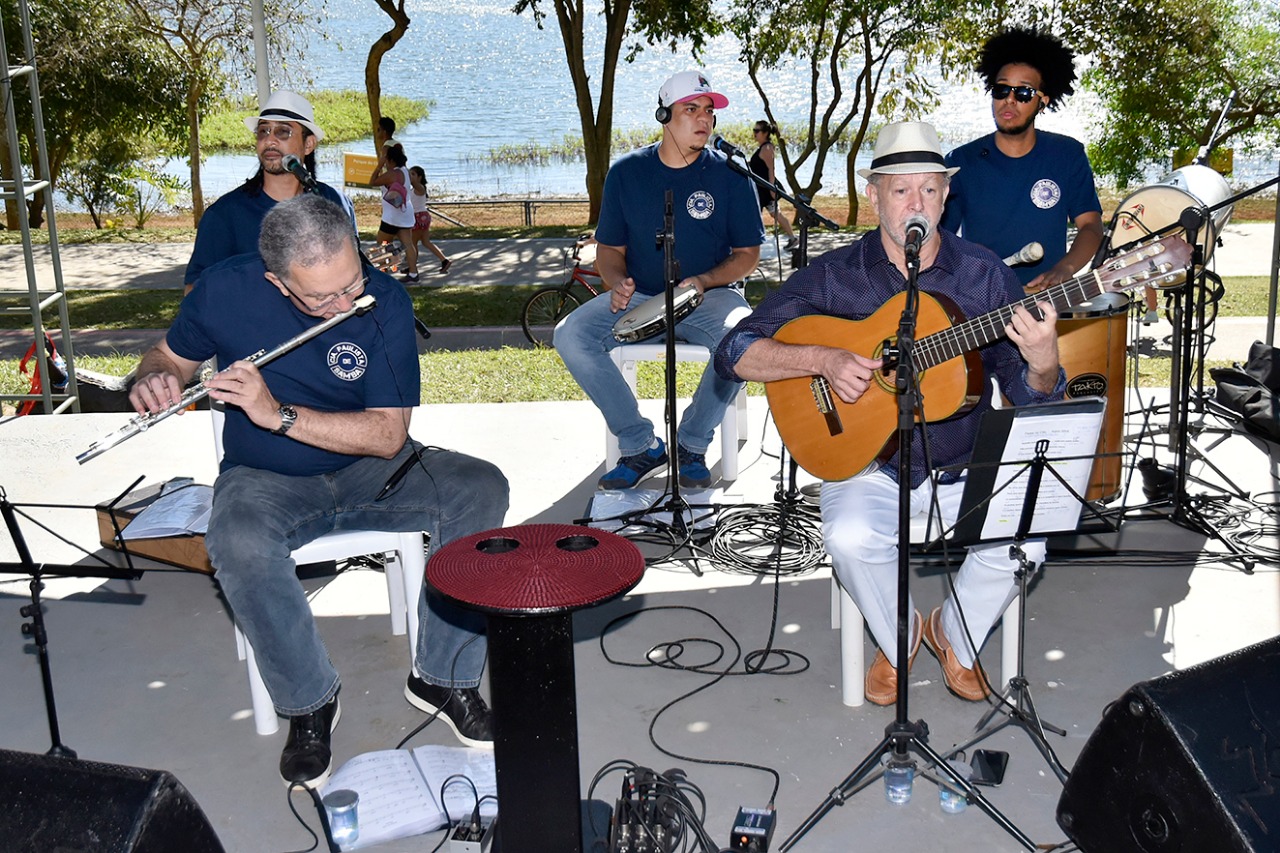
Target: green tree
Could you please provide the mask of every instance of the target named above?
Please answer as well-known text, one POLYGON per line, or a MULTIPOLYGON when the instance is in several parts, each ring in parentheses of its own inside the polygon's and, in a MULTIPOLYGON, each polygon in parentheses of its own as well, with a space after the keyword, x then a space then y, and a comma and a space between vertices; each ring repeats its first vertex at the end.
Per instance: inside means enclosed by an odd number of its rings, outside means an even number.
POLYGON ((778 85, 778 68, 800 66, 807 69, 807 117, 797 138, 780 138, 778 147, 787 184, 794 192, 813 199, 822 187, 822 169, 832 152, 847 145, 846 170, 849 190, 848 225, 856 224, 859 206, 855 180, 856 156, 880 119, 905 119, 923 114, 936 103, 934 84, 923 72, 924 63, 944 61, 948 26, 955 26, 968 10, 962 5, 929 0, 913 4, 882 0, 859 3, 831 3, 826 0, 733 0, 727 25, 741 43, 741 58, 762 101, 770 123, 783 128, 773 108, 779 98, 796 99, 794 90, 769 89, 778 85), (801 170, 811 162, 812 169, 807 180, 800 179, 801 170))
MULTIPOLYGON (((99 140, 122 140, 142 136, 159 145, 172 144, 180 128, 182 71, 169 61, 157 45, 136 31, 131 18, 110 0, 47 0, 30 6, 32 39, 35 47, 49 175, 56 186, 66 166, 95 157, 99 140)), ((15 83, 10 86, 23 163, 33 164, 37 150, 29 86, 15 83)), ((3 26, 11 64, 18 64, 24 51, 21 21, 15 0, 2 0, 3 26)), ((28 203, 30 223, 35 227, 43 222, 43 198, 39 193, 28 203)), ((7 151, 0 154, 0 178, 12 179, 7 151)), ((17 228, 16 213, 11 212, 7 227, 17 228)))
MULTIPOLYGON (((227 95, 234 74, 238 72, 246 77, 252 74, 251 50, 252 14, 251 0, 124 0, 138 28, 164 46, 171 58, 181 69, 185 86, 181 102, 185 109, 187 149, 194 223, 198 226, 205 207, 200 175, 201 167, 200 118, 213 102, 227 95)), ((265 0, 264 15, 268 23, 267 38, 273 68, 288 68, 290 56, 300 55, 304 42, 293 37, 302 31, 306 21, 302 0, 265 0)))
MULTIPOLYGON (((625 41, 634 39, 626 58, 630 61, 643 47, 640 38, 650 45, 663 41, 674 50, 679 39, 690 39, 695 57, 706 37, 718 31, 719 25, 708 0, 637 0, 602 0, 598 11, 588 9, 584 0, 551 0, 563 44, 581 127, 586 170, 585 182, 589 200, 589 223, 598 221, 605 177, 611 161, 614 96, 617 68, 625 41), (590 74, 587 69, 587 57, 598 45, 602 48, 598 80, 598 102, 593 104, 590 74), (603 38, 592 30, 597 16, 604 29, 603 38)), ((529 12, 541 30, 546 17, 545 0, 518 0, 513 10, 518 14, 529 12)))
POLYGON ((1092 5, 1081 0, 1071 0, 1061 9, 1065 39, 1095 60, 1084 76, 1084 84, 1099 95, 1107 111, 1089 153, 1096 172, 1113 176, 1122 188, 1140 177, 1148 164, 1168 164, 1171 149, 1196 149, 1209 144, 1220 114, 1233 90, 1236 94, 1216 141, 1220 145, 1264 142, 1273 146, 1280 127, 1280 65, 1275 61, 1280 44, 1280 7, 1268 0, 1138 0, 1132 3, 1092 5))

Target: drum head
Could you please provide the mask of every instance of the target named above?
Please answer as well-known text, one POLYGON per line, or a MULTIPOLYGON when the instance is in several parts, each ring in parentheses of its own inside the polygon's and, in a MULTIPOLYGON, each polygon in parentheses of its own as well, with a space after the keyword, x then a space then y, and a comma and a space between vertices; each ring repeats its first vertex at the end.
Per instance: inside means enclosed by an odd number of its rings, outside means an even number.
POLYGON ((1131 300, 1126 292, 1106 292, 1088 301, 1059 312, 1059 316, 1063 318, 1075 318, 1108 316, 1127 311, 1131 300))
MULTIPOLYGON (((1156 184, 1140 189, 1126 198, 1117 209, 1110 246, 1116 248, 1135 242, 1158 230, 1178 222, 1183 211, 1189 207, 1212 207, 1230 196, 1230 188, 1222 176, 1205 166, 1193 165, 1175 171, 1156 184)), ((1201 235, 1206 249, 1206 260, 1211 256, 1218 236, 1231 217, 1232 207, 1227 207, 1213 212, 1206 234, 1201 235)), ((1180 235, 1185 233, 1179 228, 1171 232, 1180 235)))

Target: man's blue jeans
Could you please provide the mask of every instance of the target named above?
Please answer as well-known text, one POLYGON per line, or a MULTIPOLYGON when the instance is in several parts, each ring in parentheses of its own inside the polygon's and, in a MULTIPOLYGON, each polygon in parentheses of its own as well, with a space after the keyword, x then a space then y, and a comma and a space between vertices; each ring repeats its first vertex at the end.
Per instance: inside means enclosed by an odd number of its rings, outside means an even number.
MULTIPOLYGON (((365 457, 336 472, 313 477, 289 476, 239 465, 218 476, 206 544, 217 578, 239 624, 254 649, 258 665, 277 712, 288 717, 309 713, 323 707, 337 692, 340 681, 322 641, 289 553, 307 542, 333 530, 426 531, 433 551, 457 538, 503 525, 510 490, 503 474, 489 462, 438 448, 424 448, 421 460, 383 501, 374 500, 391 475, 419 445, 410 441, 393 460, 365 457)), ((432 684, 472 688, 479 684, 486 653, 483 615, 451 605, 425 589, 418 604, 420 624, 414 666, 419 675, 432 684)))
MULTIPOLYGON (((604 292, 570 313, 555 329, 554 345, 572 376, 604 416, 607 427, 618 439, 620 455, 625 457, 640 453, 649 448, 655 435, 653 423, 641 415, 637 401, 609 356, 610 351, 620 345, 612 335, 613 325, 621 315, 611 312, 609 292, 604 292)), ((722 379, 709 361, 689 406, 678 423, 678 442, 691 452, 705 454, 713 439, 714 431, 737 394, 740 383, 722 379)), ((735 288, 717 287, 706 291, 702 305, 676 325, 676 337, 681 340, 706 347, 713 355, 722 338, 751 311, 745 299, 735 288)), ((651 299, 664 299, 664 295, 651 296, 635 293, 628 305, 629 310, 651 299)), ((652 341, 666 340, 660 336, 652 341)))

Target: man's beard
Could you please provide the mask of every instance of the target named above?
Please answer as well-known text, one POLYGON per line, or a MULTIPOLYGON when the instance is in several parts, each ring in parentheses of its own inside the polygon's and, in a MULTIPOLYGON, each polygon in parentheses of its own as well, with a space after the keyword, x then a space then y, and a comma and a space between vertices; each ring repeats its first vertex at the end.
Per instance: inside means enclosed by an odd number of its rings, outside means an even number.
POLYGON ((1014 136, 1021 135, 1033 126, 1036 118, 1036 113, 1033 112, 1020 126, 1009 128, 1002 127, 997 120, 996 127, 998 133, 1014 136))

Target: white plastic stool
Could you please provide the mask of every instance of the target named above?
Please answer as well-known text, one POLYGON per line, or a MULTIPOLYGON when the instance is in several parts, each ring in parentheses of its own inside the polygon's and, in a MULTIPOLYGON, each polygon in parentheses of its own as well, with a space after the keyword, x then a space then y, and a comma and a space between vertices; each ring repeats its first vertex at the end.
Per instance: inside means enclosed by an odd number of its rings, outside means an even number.
MULTIPOLYGON (((834 569, 831 578, 831 627, 841 631, 841 657, 842 701, 845 705, 855 707, 865 704, 865 690, 864 619, 852 597, 841 585, 834 569)), ((1015 596, 1002 615, 1001 670, 1002 684, 1017 672, 1017 628, 1020 616, 1020 599, 1015 596)), ((911 520, 911 542, 922 543, 926 540, 927 515, 916 515, 911 520)))
MULTIPOLYGON (((747 438, 747 394, 745 382, 740 388, 733 405, 728 406, 720 425, 721 451, 721 479, 725 481, 737 480, 739 442, 747 438)), ((666 343, 636 343, 618 346, 610 352, 611 357, 634 395, 637 388, 637 363, 643 361, 666 360, 666 343)), ((712 354, 700 345, 682 342, 676 342, 675 355, 677 363, 688 361, 707 363, 712 354)), ((617 439, 606 427, 605 469, 613 469, 620 457, 617 439)), ((675 448, 667 448, 674 460, 675 448)))

